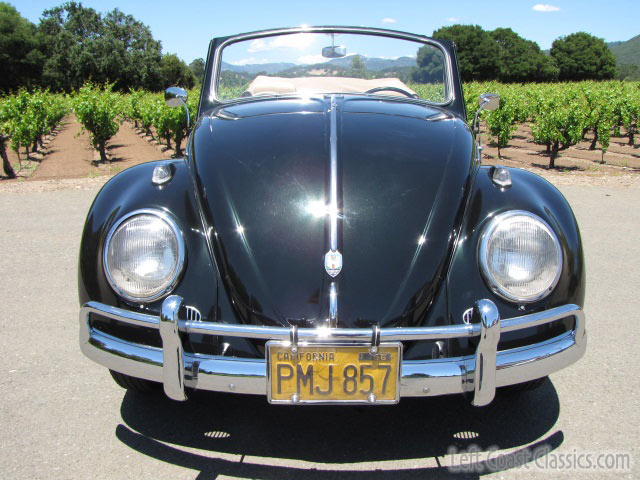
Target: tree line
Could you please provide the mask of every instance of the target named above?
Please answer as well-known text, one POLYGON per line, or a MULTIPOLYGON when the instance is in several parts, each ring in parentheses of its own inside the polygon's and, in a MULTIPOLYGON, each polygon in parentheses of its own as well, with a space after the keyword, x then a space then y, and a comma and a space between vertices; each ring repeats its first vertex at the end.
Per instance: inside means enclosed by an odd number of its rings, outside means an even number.
POLYGON ((189 89, 195 85, 196 79, 191 69, 174 54, 162 54, 161 42, 154 39, 148 26, 116 9, 103 14, 72 1, 44 11, 37 26, 22 16, 14 7, 5 2, 0 2, 0 63, 3 74, 0 78, 0 91, 14 91, 21 87, 32 89, 36 87, 49 88, 54 91, 72 92, 78 89, 87 81, 103 84, 113 84, 114 90, 125 91, 132 88, 158 91, 170 85, 179 85, 189 89))
MULTIPOLYGON (((584 32, 575 33, 555 40, 548 55, 534 42, 523 38, 509 28, 498 28, 492 31, 486 31, 479 26, 467 25, 455 25, 441 28, 433 32, 432 38, 452 40, 456 45, 459 69, 463 82, 480 81, 497 81, 505 83, 519 83, 565 81, 606 80, 616 78, 616 61, 614 55, 603 40, 584 32)), ((430 78, 442 78, 442 62, 434 59, 435 51, 429 47, 424 47, 419 50, 417 57, 417 67, 412 73, 412 79, 417 82, 428 82, 430 78)))
MULTIPOLYGON (((191 89, 204 75, 204 59, 196 59, 188 66, 174 54, 162 53, 161 42, 154 39, 148 26, 117 9, 102 13, 72 1, 44 11, 37 25, 22 17, 14 7, 5 2, 0 2, 0 64, 3 74, 0 78, 0 92, 14 91, 22 87, 30 89, 37 87, 66 92, 77 91, 87 80, 99 84, 113 84, 114 91, 127 91, 132 88, 158 91, 170 85, 178 85, 191 89)), ((431 37, 452 40, 457 46, 459 68, 463 82, 492 80, 509 83, 596 80, 613 79, 616 75, 616 59, 603 40, 581 31, 555 40, 548 55, 534 42, 523 38, 509 28, 498 28, 490 32, 473 25, 452 25, 435 30, 431 37)), ((442 60, 433 57, 438 53, 426 46, 417 53, 418 66, 410 73, 414 82, 428 82, 432 78, 442 78, 442 60)))

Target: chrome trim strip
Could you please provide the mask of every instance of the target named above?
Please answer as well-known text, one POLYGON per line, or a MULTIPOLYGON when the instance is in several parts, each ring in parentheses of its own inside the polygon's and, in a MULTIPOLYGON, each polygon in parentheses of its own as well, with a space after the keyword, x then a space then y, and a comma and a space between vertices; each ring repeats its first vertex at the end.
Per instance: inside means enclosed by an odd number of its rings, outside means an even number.
POLYGON ((187 399, 184 388, 184 359, 182 343, 179 335, 178 320, 178 316, 183 303, 182 297, 176 295, 172 295, 163 302, 159 328, 163 346, 163 379, 164 391, 167 396, 173 400, 184 401, 187 399))
POLYGON ((334 329, 337 325, 338 304, 336 283, 332 281, 330 285, 329 306, 329 326, 334 329))
POLYGON ((87 302, 81 309, 81 317, 88 317, 89 314, 93 313, 110 318, 114 320, 133 325, 142 327, 158 329, 159 327, 159 317, 157 316, 124 309, 107 305, 97 302, 87 302))
POLYGON ((473 382, 474 386, 474 394, 472 402, 473 406, 484 406, 489 404, 494 399, 496 386, 496 367, 497 349, 500 336, 500 318, 498 310, 495 304, 489 300, 484 299, 475 302, 473 309, 473 315, 479 322, 481 326, 481 333, 475 356, 475 365, 473 382))
POLYGON ((186 318, 187 321, 196 321, 196 322, 201 320, 201 313, 196 307, 190 306, 186 305, 188 306, 185 306, 186 318))
POLYGON ((84 305, 80 312, 80 348, 85 355, 100 364, 124 374, 163 383, 166 394, 175 400, 186 400, 185 386, 206 390, 265 395, 267 374, 265 359, 244 359, 184 353, 179 332, 281 340, 290 344, 293 352, 300 345, 337 342, 356 342, 370 345, 372 353, 378 341, 452 338, 481 335, 475 355, 462 357, 402 362, 400 396, 430 396, 454 393, 473 392, 472 403, 477 406, 487 405, 494 397, 496 387, 524 382, 548 375, 576 361, 583 355, 586 348, 585 315, 578 305, 566 305, 549 310, 501 321, 495 303, 485 299, 474 303, 473 324, 439 327, 372 329, 305 329, 274 327, 264 327, 183 321, 178 319, 183 301, 180 296, 172 296, 163 301, 161 318, 91 302, 84 305), (503 351, 496 351, 501 332, 534 327, 569 316, 575 317, 574 329, 550 340, 527 346, 503 351), (163 344, 162 349, 127 342, 90 327, 90 313, 96 313, 126 323, 159 329, 163 344))
MULTIPOLYGON (((335 95, 331 95, 330 100, 330 181, 329 222, 330 220, 330 252, 337 252, 338 248, 338 202, 337 198, 338 192, 338 175, 337 142, 337 104, 335 95)), ((338 300, 336 282, 331 282, 330 286, 329 305, 329 326, 334 329, 337 325, 338 300)))
POLYGON ((338 203, 337 196, 338 188, 337 139, 337 104, 335 95, 331 95, 330 100, 331 104, 330 111, 330 199, 329 206, 330 228, 330 249, 334 252, 338 250, 337 230, 338 214, 338 203))
MULTIPOLYGON (((179 331, 187 333, 272 340, 289 340, 290 329, 285 327, 258 326, 239 324, 229 324, 209 322, 193 322, 178 320, 179 331)), ((381 341, 398 341, 437 340, 449 338, 461 338, 477 336, 482 332, 479 324, 462 324, 449 326, 380 328, 381 341)), ((580 320, 576 329, 576 340, 579 341, 579 326, 584 324, 584 313, 578 305, 568 304, 547 310, 509 319, 501 320, 501 332, 507 332, 524 328, 534 327, 570 316, 574 316, 580 320)), ((159 317, 110 306, 97 302, 88 302, 81 308, 80 317, 85 318, 91 313, 102 315, 126 323, 157 329, 159 324, 159 317)), ((370 342, 372 332, 368 329, 352 328, 338 328, 329 330, 312 328, 299 328, 298 334, 301 341, 310 340, 326 341, 328 335, 331 340, 370 342)))
POLYGON ((568 304, 547 310, 517 317, 501 320, 501 332, 508 332, 518 330, 524 328, 529 328, 541 325, 570 316, 575 316, 580 317, 582 326, 584 326, 584 313, 579 306, 572 304, 568 304))
MULTIPOLYGON (((452 60, 446 49, 437 41, 428 37, 395 30, 361 27, 317 26, 319 27, 301 27, 276 29, 251 32, 231 37, 220 44, 214 54, 211 79, 209 86, 209 101, 225 104, 238 99, 220 100, 217 95, 217 86, 219 78, 221 59, 221 54, 228 45, 241 41, 266 37, 270 36, 303 33, 341 33, 364 34, 382 36, 413 41, 433 46, 439 49, 445 58, 446 68, 446 82, 445 87, 446 97, 444 102, 438 103, 420 99, 418 101, 437 106, 446 106, 455 101, 454 80, 452 70, 452 60)), ((291 95, 296 97, 301 95, 291 95)))
MULTIPOLYGON (((496 352, 496 387, 524 382, 549 375, 579 360, 585 352, 587 340, 584 325, 584 315, 580 309, 572 312, 576 319, 576 328, 557 337, 534 345, 496 352)), ((184 353, 185 386, 203 390, 262 395, 266 395, 267 388, 265 359, 247 359, 184 353)), ((158 382, 163 382, 163 361, 161 349, 144 346, 124 341, 89 327, 87 310, 83 308, 80 319, 80 344, 82 352, 89 358, 106 367, 132 376, 158 382)), ((463 393, 473 391, 474 387, 467 376, 474 373, 475 355, 469 356, 420 361, 403 360, 401 367, 401 397, 432 396, 463 393)))

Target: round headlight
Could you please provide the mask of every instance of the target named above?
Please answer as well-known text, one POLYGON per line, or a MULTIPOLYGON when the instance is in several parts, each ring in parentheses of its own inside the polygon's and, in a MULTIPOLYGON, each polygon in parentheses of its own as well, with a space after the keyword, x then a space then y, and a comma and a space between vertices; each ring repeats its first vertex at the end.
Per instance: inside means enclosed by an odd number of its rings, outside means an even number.
POLYGON ((176 223, 163 211, 146 209, 132 212, 121 219, 112 227, 106 239, 103 258, 106 276, 110 285, 119 295, 128 300, 136 302, 147 302, 155 300, 168 293, 174 286, 183 268, 185 251, 182 235, 176 223))
POLYGON ((534 214, 524 211, 510 211, 493 217, 482 236, 479 248, 479 260, 481 272, 485 280, 495 293, 510 301, 525 303, 542 299, 550 293, 557 284, 562 267, 562 254, 560 244, 555 234, 548 224, 534 214))

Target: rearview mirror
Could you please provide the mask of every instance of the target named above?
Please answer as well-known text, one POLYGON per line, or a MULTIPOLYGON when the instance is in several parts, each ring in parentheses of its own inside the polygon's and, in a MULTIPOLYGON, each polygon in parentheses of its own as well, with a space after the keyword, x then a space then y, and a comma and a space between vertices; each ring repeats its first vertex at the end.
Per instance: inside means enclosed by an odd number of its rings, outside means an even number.
POLYGON ((346 56, 346 47, 342 46, 335 46, 327 46, 322 49, 322 56, 326 58, 340 58, 346 56))

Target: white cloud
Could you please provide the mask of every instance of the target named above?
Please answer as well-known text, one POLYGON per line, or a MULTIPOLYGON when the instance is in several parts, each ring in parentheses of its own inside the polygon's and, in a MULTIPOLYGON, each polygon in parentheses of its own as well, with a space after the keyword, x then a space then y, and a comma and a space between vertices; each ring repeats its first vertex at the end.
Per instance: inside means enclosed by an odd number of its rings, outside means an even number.
POLYGON ((544 12, 555 12, 560 10, 560 8, 559 7, 548 4, 537 4, 532 7, 533 11, 544 12))
POLYGON ((455 23, 460 21, 461 20, 457 17, 450 17, 446 20, 448 20, 448 22, 455 23))
POLYGON ((297 60, 298 63, 303 64, 311 65, 320 63, 324 63, 328 61, 328 60, 321 55, 303 55, 305 56, 298 57, 297 60))
POLYGON ((393 24, 397 22, 397 20, 393 18, 387 17, 386 17, 381 20, 381 22, 384 24, 393 24))
POLYGON ((246 50, 250 53, 253 53, 266 50, 267 48, 266 42, 262 39, 255 39, 250 43, 248 49, 246 50))
POLYGON ((293 34, 291 35, 281 35, 267 41, 259 38, 252 41, 247 49, 248 53, 252 53, 277 49, 291 48, 299 50, 304 50, 314 43, 317 37, 311 34, 293 34))
MULTIPOLYGON (((396 60, 402 57, 411 57, 411 54, 404 55, 390 56, 378 55, 358 54, 362 57, 367 58, 373 58, 387 60, 396 60)), ((355 54, 351 54, 353 55, 348 55, 350 56, 357 55, 355 54)), ((417 55, 413 54, 414 58, 417 55)))
POLYGON ((241 60, 230 61, 227 63, 238 66, 242 66, 250 64, 260 64, 269 63, 269 60, 264 58, 260 59, 253 57, 248 57, 250 58, 239 59, 241 60))

